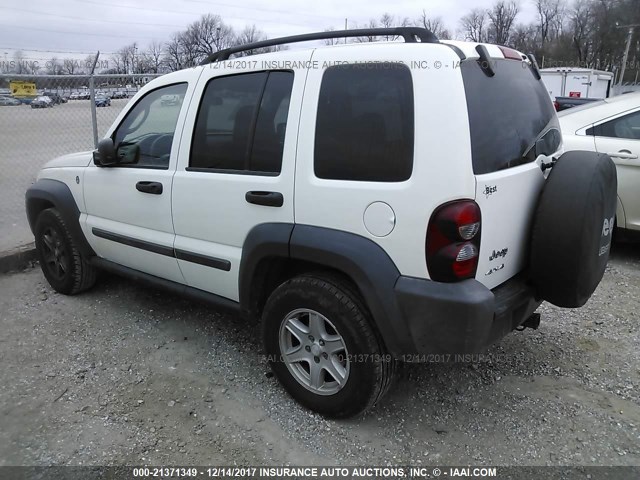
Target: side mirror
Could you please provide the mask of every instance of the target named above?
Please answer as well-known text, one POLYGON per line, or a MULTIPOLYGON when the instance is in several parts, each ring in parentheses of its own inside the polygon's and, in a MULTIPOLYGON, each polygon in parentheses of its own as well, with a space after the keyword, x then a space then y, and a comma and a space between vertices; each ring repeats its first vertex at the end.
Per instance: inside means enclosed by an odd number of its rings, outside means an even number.
POLYGON ((98 147, 93 153, 93 161, 96 166, 105 167, 111 166, 117 164, 117 159, 115 149, 113 142, 111 138, 107 138, 102 140, 98 143, 98 147))

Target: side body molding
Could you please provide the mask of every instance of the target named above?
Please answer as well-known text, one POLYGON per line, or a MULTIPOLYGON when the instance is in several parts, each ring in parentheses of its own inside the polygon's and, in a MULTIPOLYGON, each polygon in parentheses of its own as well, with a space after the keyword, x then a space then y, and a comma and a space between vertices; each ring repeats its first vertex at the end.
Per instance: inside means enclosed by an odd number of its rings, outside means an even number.
POLYGON ((95 253, 87 241, 81 229, 79 221, 80 213, 72 193, 67 185, 59 180, 47 179, 40 179, 28 189, 25 195, 26 210, 27 216, 31 230, 34 234, 36 220, 41 211, 52 206, 59 211, 68 227, 70 232, 77 244, 81 254, 87 259, 95 255, 95 253))

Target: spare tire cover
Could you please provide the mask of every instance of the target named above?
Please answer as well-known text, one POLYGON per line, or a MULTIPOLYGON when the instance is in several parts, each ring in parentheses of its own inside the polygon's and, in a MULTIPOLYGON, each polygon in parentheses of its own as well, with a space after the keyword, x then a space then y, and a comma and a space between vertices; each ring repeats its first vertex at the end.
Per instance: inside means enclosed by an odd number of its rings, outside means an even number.
POLYGON ((597 287, 603 276, 609 256, 617 202, 617 178, 615 165, 609 156, 585 151, 569 151, 560 157, 552 169, 545 183, 538 203, 533 222, 530 264, 532 281, 540 298, 560 307, 575 308, 585 304, 597 287))

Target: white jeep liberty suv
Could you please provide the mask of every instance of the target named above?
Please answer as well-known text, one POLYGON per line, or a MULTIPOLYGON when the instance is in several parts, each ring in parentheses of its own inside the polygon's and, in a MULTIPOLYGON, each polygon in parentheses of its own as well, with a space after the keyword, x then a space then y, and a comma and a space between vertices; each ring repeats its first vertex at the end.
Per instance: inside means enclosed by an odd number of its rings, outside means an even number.
POLYGON ((259 42, 213 53, 202 66, 164 75, 142 88, 117 118, 95 151, 64 156, 47 163, 26 195, 26 207, 44 275, 56 291, 72 295, 93 286, 97 269, 109 270, 231 309, 262 322, 265 352, 280 383, 303 405, 330 417, 358 414, 378 401, 390 385, 397 363, 414 355, 438 353, 459 354, 478 352, 518 327, 537 327, 539 316, 534 313, 543 299, 563 307, 583 306, 600 282, 607 262, 616 203, 616 171, 608 156, 585 152, 563 152, 557 118, 533 57, 500 46, 439 40, 429 31, 417 27, 317 33, 259 42), (365 35, 397 35, 400 41, 291 50, 229 59, 233 54, 286 43, 365 35))

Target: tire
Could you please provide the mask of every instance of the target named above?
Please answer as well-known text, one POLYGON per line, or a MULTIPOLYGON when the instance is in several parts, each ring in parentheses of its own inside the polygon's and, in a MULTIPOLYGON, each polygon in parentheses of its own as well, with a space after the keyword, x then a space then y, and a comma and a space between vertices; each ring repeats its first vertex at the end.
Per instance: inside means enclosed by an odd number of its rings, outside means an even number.
POLYGON ((368 312, 353 289, 346 282, 327 276, 303 275, 286 281, 273 292, 267 301, 262 316, 264 345, 272 370, 285 389, 302 405, 327 417, 342 418, 359 414, 377 403, 390 386, 395 372, 396 362, 386 352, 374 329, 368 312))
POLYGON ((63 218, 55 208, 49 208, 41 212, 37 219, 35 226, 35 243, 39 261, 44 275, 48 282, 57 292, 68 295, 73 295, 88 289, 95 284, 97 270, 83 259, 75 243, 63 218))
POLYGON ((603 276, 609 256, 617 204, 617 185, 616 168, 609 156, 585 151, 571 151, 562 155, 552 169, 543 189, 534 217, 530 260, 532 281, 540 298, 560 307, 576 308, 585 304, 596 289, 603 276))

